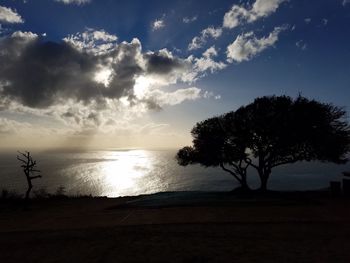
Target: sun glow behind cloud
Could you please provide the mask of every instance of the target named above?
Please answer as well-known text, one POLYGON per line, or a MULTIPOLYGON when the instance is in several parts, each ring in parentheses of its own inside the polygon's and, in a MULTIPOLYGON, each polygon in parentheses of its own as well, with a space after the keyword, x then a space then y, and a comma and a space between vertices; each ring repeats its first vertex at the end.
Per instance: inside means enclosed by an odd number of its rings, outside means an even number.
POLYGON ((96 72, 94 76, 94 80, 98 83, 100 83, 104 85, 106 87, 108 87, 112 79, 113 73, 112 75, 113 71, 111 69, 104 67, 105 68, 101 68, 101 70, 96 72))
POLYGON ((134 89, 134 93, 135 95, 138 99, 142 99, 146 94, 154 81, 151 77, 139 76, 135 81, 134 89))
MULTIPOLYGON (((120 133, 126 133, 132 136, 148 124, 155 124, 146 117, 149 111, 162 109, 166 105, 176 105, 188 100, 202 99, 204 92, 199 88, 188 85, 199 78, 203 72, 211 67, 193 69, 192 65, 194 58, 186 59, 175 56, 169 50, 165 49, 144 52, 140 41, 135 38, 130 42, 117 43, 117 37, 102 30, 94 30, 90 28, 85 32, 76 34, 63 39, 61 43, 47 42, 34 33, 18 31, 5 37, 0 43, 6 52, 2 53, 5 62, 13 73, 9 75, 4 71, 0 71, 0 78, 7 80, 0 83, 0 92, 13 95, 9 101, 7 96, 0 97, 0 106, 11 112, 25 114, 32 118, 52 118, 57 124, 61 123, 60 132, 60 137, 65 134, 64 139, 68 137, 77 139, 81 135, 89 142, 94 138, 108 134, 120 137, 120 133), (19 61, 12 59, 16 55, 30 58, 23 61, 19 61), (39 79, 37 86, 30 84, 26 79, 39 79), (12 81, 12 76, 17 74, 22 76, 12 81), (16 72, 21 68, 25 72, 16 72), (43 70, 49 66, 51 70, 43 70), (46 55, 37 56, 42 53, 46 55), (139 120, 143 117, 144 121, 139 120)), ((54 137, 55 130, 51 130, 54 137)), ((21 129, 16 130, 21 134, 21 129)))
MULTIPOLYGON (((49 29, 45 38, 39 29, 30 25, 31 21, 26 13, 18 14, 15 8, 10 9, 21 19, 13 29, 10 22, 5 23, 3 17, 0 29, 0 111, 6 113, 0 123, 0 134, 2 130, 5 137, 36 138, 37 130, 48 132, 47 136, 37 135, 41 137, 58 137, 58 141, 79 142, 79 137, 84 144, 91 143, 95 138, 97 146, 102 137, 106 139, 106 146, 119 140, 124 142, 127 136, 149 142, 150 138, 143 137, 146 131, 157 139, 163 135, 172 142, 176 141, 173 130, 179 132, 187 118, 194 122, 196 111, 205 112, 190 105, 188 114, 183 114, 181 110, 174 113, 172 107, 187 101, 191 102, 203 99, 217 100, 221 98, 214 84, 205 91, 200 80, 239 63, 250 60, 269 47, 277 46, 278 34, 260 33, 252 34, 242 31, 241 39, 225 39, 229 30, 234 27, 261 21, 276 12, 285 0, 254 0, 250 7, 242 2, 225 11, 226 23, 222 14, 210 25, 205 21, 200 29, 189 37, 183 38, 181 43, 157 41, 158 45, 150 45, 152 41, 134 33, 126 35, 119 30, 114 31, 101 19, 101 24, 85 23, 78 29, 60 28, 60 39, 53 39, 49 29), (22 132, 21 123, 23 119, 30 134, 22 132), (162 110, 171 112, 172 116, 167 116, 162 110), (24 22, 26 32, 21 26, 24 22)), ((191 30, 190 23, 197 24, 201 22, 199 15, 192 13, 180 18, 166 12, 154 15, 154 20, 147 22, 152 38, 156 39, 160 36, 166 40, 166 35, 172 34, 174 19, 178 19, 177 31, 185 24, 187 30, 191 30)), ((99 1, 79 0, 57 0, 55 2, 76 3, 76 6, 60 6, 64 9, 93 11, 99 1), (92 5, 78 5, 89 1, 92 5)), ((74 17, 79 18, 79 13, 74 17)))

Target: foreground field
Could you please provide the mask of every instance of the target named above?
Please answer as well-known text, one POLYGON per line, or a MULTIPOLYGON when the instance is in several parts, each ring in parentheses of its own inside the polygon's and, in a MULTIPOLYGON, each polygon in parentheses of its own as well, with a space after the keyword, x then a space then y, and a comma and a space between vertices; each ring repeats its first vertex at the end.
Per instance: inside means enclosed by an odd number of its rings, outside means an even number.
POLYGON ((185 193, 167 193, 140 197, 111 199, 103 198, 91 198, 36 201, 27 209, 3 205, 0 214, 0 262, 166 262, 349 262, 350 258, 350 200, 342 199, 333 199, 326 196, 313 195, 255 198, 239 198, 221 194, 185 193))

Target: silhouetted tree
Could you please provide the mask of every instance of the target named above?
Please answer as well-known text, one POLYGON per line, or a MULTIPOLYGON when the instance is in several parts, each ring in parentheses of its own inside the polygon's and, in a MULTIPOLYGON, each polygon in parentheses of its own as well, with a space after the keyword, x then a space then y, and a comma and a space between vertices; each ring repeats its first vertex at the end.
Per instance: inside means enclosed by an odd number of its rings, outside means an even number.
POLYGON ((21 166, 23 169, 24 174, 25 174, 28 186, 25 197, 25 200, 28 200, 30 195, 30 192, 33 186, 32 184, 32 180, 35 179, 43 177, 40 175, 33 175, 36 173, 41 171, 34 168, 36 168, 36 161, 33 161, 33 160, 29 152, 21 153, 23 152, 17 152, 22 156, 18 156, 17 154, 17 159, 23 163, 21 166))
POLYGON ((245 153, 246 147, 239 137, 235 136, 227 131, 225 120, 221 117, 217 117, 211 118, 199 123, 192 129, 191 133, 193 137, 193 147, 183 147, 177 154, 177 159, 179 164, 185 166, 191 164, 199 164, 206 167, 215 166, 213 167, 220 166, 225 171, 232 175, 240 184, 243 189, 248 189, 246 174, 248 165, 245 161, 247 154, 245 153))
MULTIPOLYGON (((343 163, 347 162, 346 154, 350 151, 350 129, 345 117, 346 112, 342 109, 329 104, 319 102, 299 96, 294 100, 288 96, 263 97, 255 99, 253 103, 219 117, 222 129, 220 131, 213 129, 207 133, 203 140, 213 140, 212 138, 220 137, 222 141, 215 139, 217 148, 225 149, 226 142, 230 142, 229 152, 240 153, 234 157, 233 162, 245 168, 245 178, 247 167, 251 167, 257 170, 261 183, 260 189, 264 192, 267 188, 267 183, 273 168, 279 166, 300 161, 308 161, 317 160, 325 162, 343 163)), ((180 164, 186 158, 194 158, 194 163, 201 163, 193 153, 200 152, 204 156, 207 149, 198 148, 196 136, 192 131, 193 138, 193 148, 183 148, 177 155, 180 164), (191 149, 191 154, 184 155, 184 149, 191 149)), ((207 152, 205 158, 212 159, 219 151, 207 152)))
POLYGON ((349 126, 345 118, 346 112, 342 109, 326 103, 322 103, 299 96, 295 100, 286 96, 274 96, 270 97, 264 97, 255 99, 253 103, 239 109, 235 112, 236 120, 234 126, 239 129, 245 140, 253 158, 247 158, 247 163, 257 170, 261 181, 261 185, 260 189, 264 191, 267 189, 267 183, 273 168, 279 166, 300 161, 309 161, 318 160, 323 162, 346 163, 347 161, 346 155, 350 149, 350 131, 349 126))

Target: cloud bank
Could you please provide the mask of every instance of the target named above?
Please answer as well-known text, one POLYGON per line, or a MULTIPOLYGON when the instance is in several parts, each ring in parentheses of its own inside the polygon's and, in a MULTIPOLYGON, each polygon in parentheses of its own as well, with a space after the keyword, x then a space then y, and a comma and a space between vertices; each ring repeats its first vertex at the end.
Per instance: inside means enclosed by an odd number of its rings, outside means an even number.
MULTIPOLYGON (((258 37, 252 32, 239 34, 233 42, 226 47, 226 59, 219 56, 220 50, 213 45, 197 56, 191 55, 182 58, 175 55, 166 48, 152 51, 144 51, 140 40, 135 38, 130 41, 120 41, 118 37, 105 31, 88 28, 84 32, 68 35, 58 42, 45 41, 44 36, 31 32, 17 31, 0 39, 0 111, 5 111, 51 118, 64 123, 68 132, 74 136, 88 136, 98 130, 105 134, 112 131, 117 132, 116 127, 124 127, 129 132, 130 120, 135 120, 149 110, 159 110, 169 105, 176 105, 188 100, 196 100, 200 98, 221 98, 211 92, 205 92, 195 86, 195 82, 209 74, 225 69, 230 63, 248 61, 276 43, 280 34, 286 27, 276 27, 268 36, 258 37), (169 85, 171 89, 165 90, 169 85)), ((210 39, 218 39, 225 29, 230 29, 245 23, 250 23, 274 13, 284 0, 257 0, 250 6, 241 6, 235 5, 225 14, 222 25, 218 27, 210 26, 202 30, 198 36, 194 37, 188 47, 189 52, 204 47, 210 39)), ((0 122, 0 134, 11 134, 24 129, 34 131, 35 128, 2 118, 0 122)), ((23 23, 22 17, 14 10, 0 6, 0 23, 23 23)), ((153 32, 165 27, 164 16, 160 19, 156 20, 151 24, 153 32)), ((91 1, 84 0, 55 0, 67 4, 83 5, 91 1)), ((184 24, 196 21, 197 16, 182 19, 184 24)))
POLYGON ((108 119, 113 119, 117 116, 123 120, 137 117, 151 109, 158 110, 167 105, 175 105, 187 100, 193 100, 203 97, 202 90, 194 86, 186 87, 207 74, 224 68, 227 64, 215 61, 217 53, 214 47, 209 49, 200 57, 178 58, 166 49, 144 52, 140 41, 136 38, 128 42, 118 42, 118 37, 103 30, 87 29, 85 32, 69 35, 60 42, 45 41, 43 37, 31 32, 17 31, 0 39, 0 110, 8 110, 14 112, 25 112, 30 114, 53 117, 63 122, 70 127, 89 129, 106 125, 108 119), (170 92, 162 89, 169 85, 178 84, 183 85, 170 92))

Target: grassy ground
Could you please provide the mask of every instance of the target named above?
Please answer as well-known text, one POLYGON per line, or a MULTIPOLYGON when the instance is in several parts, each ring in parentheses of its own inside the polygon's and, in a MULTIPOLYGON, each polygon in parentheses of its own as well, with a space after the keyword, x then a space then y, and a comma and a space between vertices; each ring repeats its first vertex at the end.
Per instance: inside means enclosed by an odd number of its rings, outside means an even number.
POLYGON ((0 262, 169 262, 350 262, 350 199, 332 198, 320 193, 294 193, 282 195, 239 197, 226 194, 212 193, 165 193, 153 195, 129 198, 110 199, 106 198, 87 198, 40 200, 34 201, 26 210, 19 206, 6 204, 0 205, 0 262))

